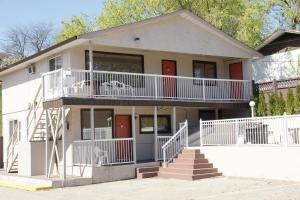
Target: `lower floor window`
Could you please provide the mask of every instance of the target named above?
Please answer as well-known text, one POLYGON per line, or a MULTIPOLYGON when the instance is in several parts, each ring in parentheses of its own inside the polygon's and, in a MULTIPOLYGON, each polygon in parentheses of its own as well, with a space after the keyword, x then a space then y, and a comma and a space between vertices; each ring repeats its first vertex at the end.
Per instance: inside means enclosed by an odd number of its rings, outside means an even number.
MULTIPOLYGON (((154 133, 154 116, 152 115, 141 115, 140 118, 140 133, 154 133)), ((171 131, 171 124, 170 115, 158 115, 157 120, 157 125, 158 133, 170 133, 171 131)))
MULTIPOLYGON (((112 132, 113 124, 113 110, 101 110, 95 109, 94 112, 94 119, 95 135, 95 139, 109 139, 113 137, 113 130, 112 132)), ((90 109, 82 109, 81 112, 81 127, 82 139, 85 140, 90 140, 91 138, 91 126, 90 109)))
POLYGON ((15 139, 18 138, 20 139, 20 129, 21 123, 17 120, 10 120, 9 123, 9 138, 11 139, 13 136, 15 139))

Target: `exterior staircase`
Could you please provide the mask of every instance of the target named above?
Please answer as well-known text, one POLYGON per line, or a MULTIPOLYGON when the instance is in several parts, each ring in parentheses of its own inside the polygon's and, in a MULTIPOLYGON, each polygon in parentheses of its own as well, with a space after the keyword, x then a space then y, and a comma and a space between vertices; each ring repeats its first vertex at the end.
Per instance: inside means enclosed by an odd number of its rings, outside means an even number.
POLYGON ((152 167, 144 167, 138 168, 136 169, 136 173, 137 179, 151 178, 154 177, 158 176, 159 167, 158 166, 154 166, 152 167))
POLYGON ((203 154, 200 153, 200 150, 192 150, 184 149, 178 156, 177 158, 173 159, 173 162, 169 163, 169 165, 165 168, 160 168, 159 171, 158 176, 164 178, 171 178, 187 180, 196 180, 205 178, 209 178, 218 176, 222 176, 222 173, 219 173, 217 168, 214 168, 212 163, 209 163, 208 161, 203 154))

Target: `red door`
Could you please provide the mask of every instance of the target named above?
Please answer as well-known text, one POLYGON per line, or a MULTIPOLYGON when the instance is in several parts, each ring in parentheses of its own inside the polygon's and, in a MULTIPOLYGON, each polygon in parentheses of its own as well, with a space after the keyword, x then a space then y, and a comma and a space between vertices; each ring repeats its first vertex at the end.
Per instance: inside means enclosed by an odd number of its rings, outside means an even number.
MULTIPOLYGON (((239 63, 234 63, 229 65, 229 69, 230 79, 241 80, 243 80, 243 73, 242 66, 242 62, 237 62, 239 63)), ((241 82, 231 82, 231 98, 235 99, 237 100, 242 99, 243 95, 243 83, 241 82)))
MULTIPOLYGON (((118 138, 130 138, 131 136, 131 116, 129 115, 116 115, 115 118, 115 137, 118 138)), ((124 161, 124 162, 132 159, 132 145, 128 143, 130 142, 127 140, 120 140, 116 142, 116 149, 117 159, 120 161, 124 161)))
POLYGON ((162 75, 164 75, 167 77, 163 77, 163 86, 164 96, 167 97, 176 97, 176 79, 169 76, 176 76, 176 61, 168 60, 163 60, 162 63, 162 75))

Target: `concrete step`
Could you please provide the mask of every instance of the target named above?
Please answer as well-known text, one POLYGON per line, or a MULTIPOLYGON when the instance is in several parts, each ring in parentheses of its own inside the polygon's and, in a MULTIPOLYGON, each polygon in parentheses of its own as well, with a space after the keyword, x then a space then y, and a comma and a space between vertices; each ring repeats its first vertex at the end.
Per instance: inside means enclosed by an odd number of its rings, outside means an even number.
POLYGON ((202 174, 213 173, 218 172, 217 168, 210 168, 194 169, 189 169, 179 168, 170 167, 166 168, 160 168, 159 172, 174 173, 178 174, 195 175, 202 174))
POLYGON ((183 151, 182 149, 182 154, 200 154, 201 153, 199 149, 184 149, 183 151))
POLYGON ((205 157, 205 155, 203 154, 197 154, 199 153, 195 154, 189 154, 185 153, 187 154, 180 154, 178 155, 178 159, 204 159, 205 157))
POLYGON ((209 168, 213 168, 213 164, 211 163, 200 163, 196 164, 192 163, 171 163, 170 162, 169 167, 179 168, 190 169, 194 169, 209 168))
POLYGON ((149 172, 137 173, 137 179, 151 178, 154 177, 158 176, 158 171, 154 172, 149 172))
POLYGON ((204 163, 208 163, 208 160, 206 159, 195 159, 181 158, 177 158, 172 161, 175 163, 180 163, 195 164, 204 163))
POLYGON ((151 172, 155 172, 159 171, 159 167, 157 166, 153 167, 146 167, 136 168, 136 172, 138 173, 151 172))
POLYGON ((208 173, 204 174, 190 175, 185 174, 171 173, 163 172, 159 172, 159 175, 158 176, 162 178, 172 178, 184 180, 196 180, 201 179, 214 177, 218 176, 222 176, 222 173, 208 173))

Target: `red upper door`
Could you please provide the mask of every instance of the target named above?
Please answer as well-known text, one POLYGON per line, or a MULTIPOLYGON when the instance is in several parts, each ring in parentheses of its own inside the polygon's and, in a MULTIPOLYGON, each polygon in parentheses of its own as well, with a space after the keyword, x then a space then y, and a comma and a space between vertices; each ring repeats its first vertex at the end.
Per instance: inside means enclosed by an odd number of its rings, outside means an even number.
MULTIPOLYGON (((167 97, 176 97, 176 79, 171 77, 164 77, 163 80, 163 86, 164 96, 167 97)), ((162 63, 162 75, 171 76, 176 76, 176 61, 170 60, 163 60, 162 63)))
MULTIPOLYGON (((230 79, 241 80, 243 80, 243 73, 242 66, 242 62, 237 62, 239 63, 234 63, 229 65, 229 69, 230 79)), ((231 87, 230 91, 231 95, 231 98, 237 100, 241 100, 243 97, 243 83, 241 82, 231 82, 231 87)))
POLYGON ((229 67, 230 79, 243 80, 243 73, 242 66, 242 62, 237 62, 239 63, 234 63, 229 65, 229 67))
POLYGON ((116 115, 115 118, 115 128, 116 138, 130 138, 131 136, 131 119, 130 121, 131 116, 129 115, 116 115))

